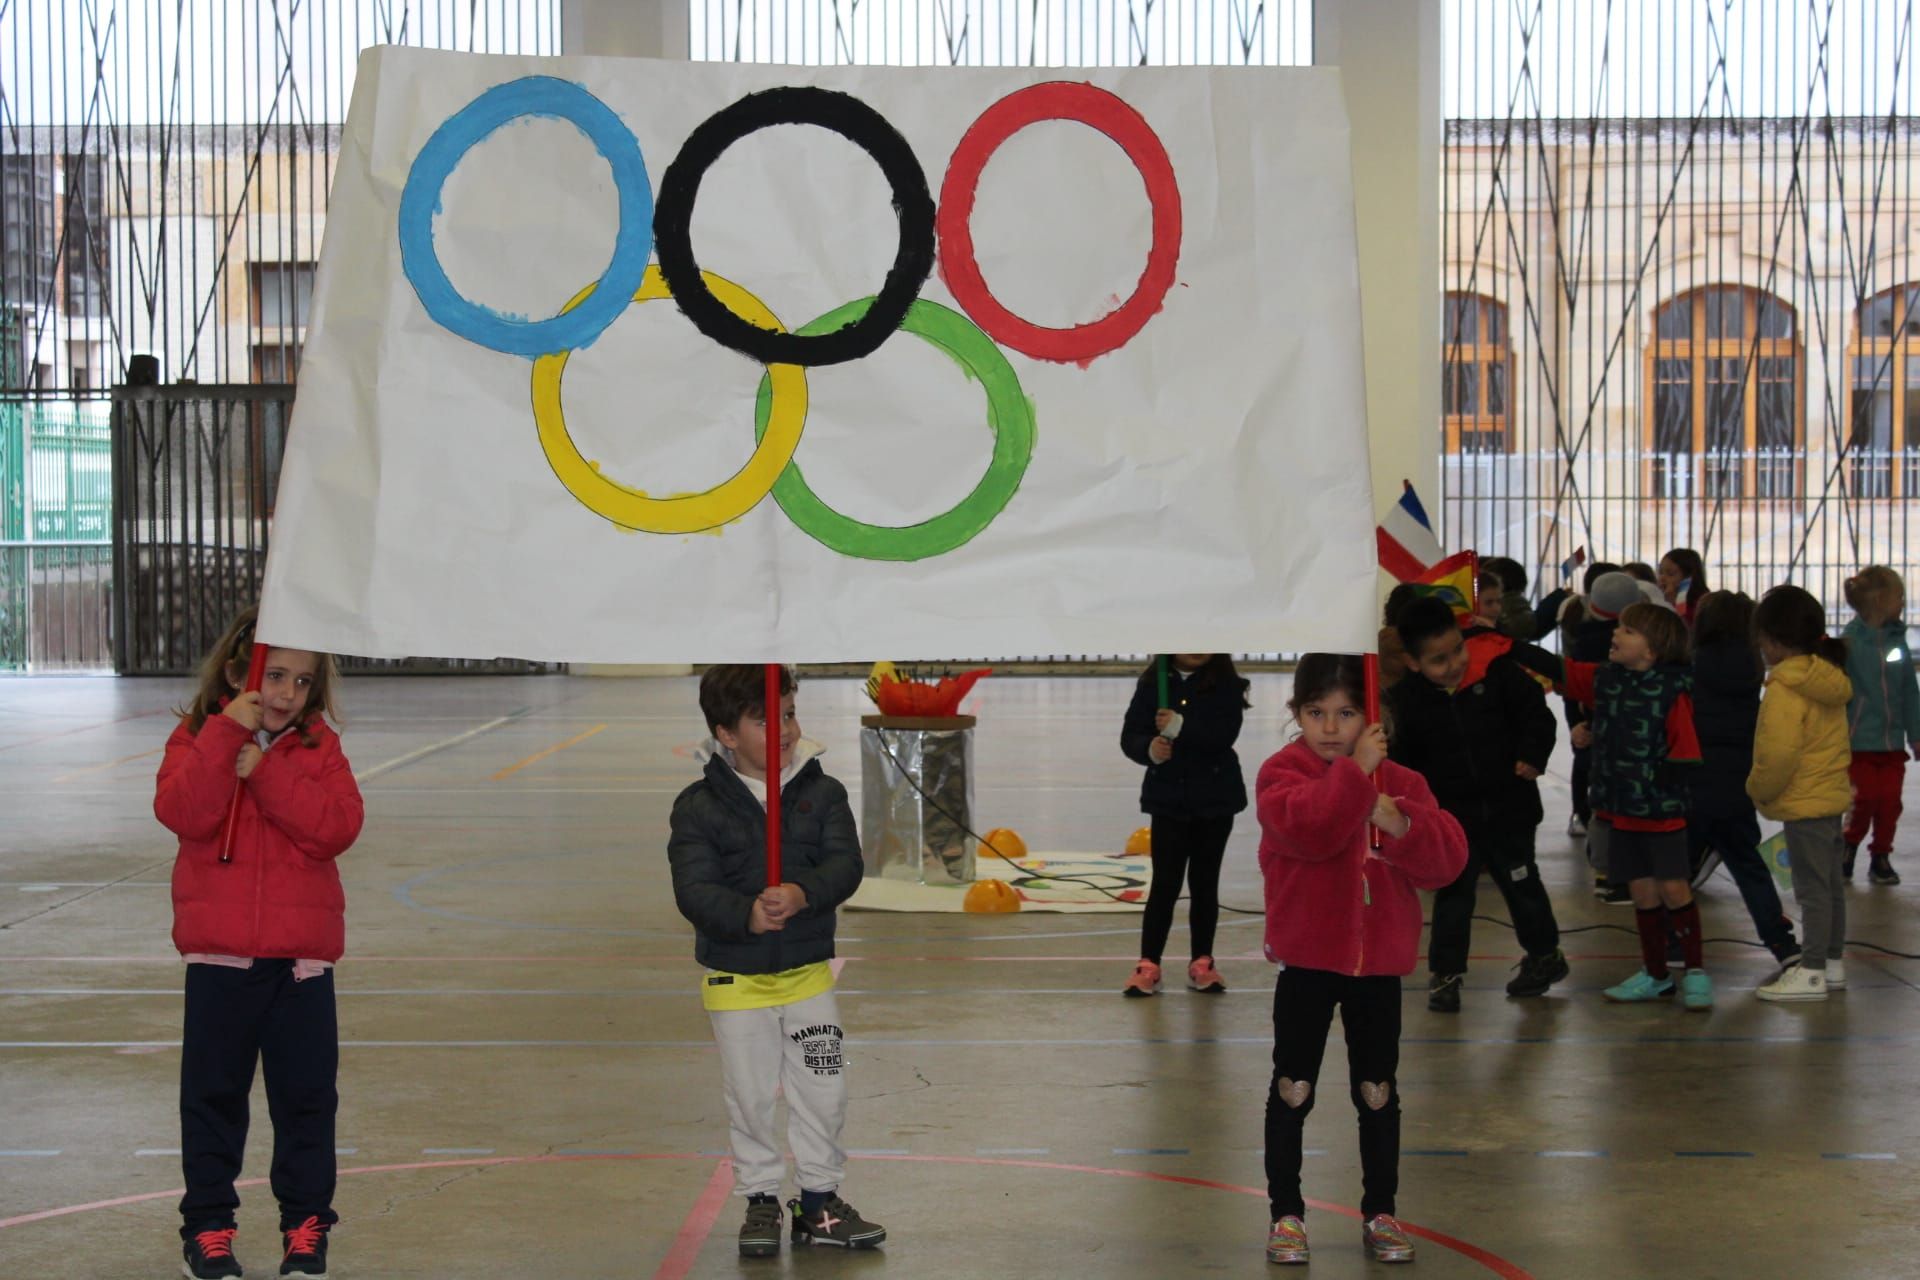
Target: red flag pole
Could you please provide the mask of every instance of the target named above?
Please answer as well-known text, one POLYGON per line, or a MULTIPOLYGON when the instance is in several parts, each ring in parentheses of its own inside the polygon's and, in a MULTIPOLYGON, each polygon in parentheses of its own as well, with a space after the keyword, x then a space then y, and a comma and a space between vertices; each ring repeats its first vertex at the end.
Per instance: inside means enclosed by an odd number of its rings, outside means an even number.
POLYGON ((767 820, 766 866, 769 888, 782 884, 781 847, 781 810, 780 797, 782 701, 781 688, 783 669, 779 663, 767 663, 765 668, 766 746, 767 767, 766 776, 767 820))
MULTIPOLYGON (((226 863, 232 861, 232 853, 244 781, 236 779, 223 832, 219 862, 226 863)), ((252 649, 243 693, 258 693, 262 686, 269 645, 256 642, 252 649)))
MULTIPOLYGON (((1381 711, 1379 658, 1377 653, 1368 653, 1363 656, 1365 717, 1368 727, 1381 722, 1381 711)), ((1369 847, 1376 852, 1382 847, 1382 837, 1379 828, 1369 825, 1369 847)), ((1377 768, 1373 776, 1377 793, 1381 790, 1382 784, 1380 772, 1377 768)))

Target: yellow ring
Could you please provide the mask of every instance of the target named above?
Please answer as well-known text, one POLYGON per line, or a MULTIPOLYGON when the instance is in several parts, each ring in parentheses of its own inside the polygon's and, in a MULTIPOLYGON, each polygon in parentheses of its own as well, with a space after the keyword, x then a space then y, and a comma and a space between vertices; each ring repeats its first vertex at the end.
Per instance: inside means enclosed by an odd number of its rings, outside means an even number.
MULTIPOLYGON (((532 387, 533 414, 543 449, 557 477, 581 504, 620 527, 652 533, 696 533, 739 519, 770 494, 772 486, 792 460, 801 436, 807 409, 807 387, 804 368, 791 364, 766 365, 772 395, 768 428, 747 463, 731 477, 702 492, 661 499, 608 478, 582 456, 565 427, 561 395, 562 380, 570 350, 541 355, 533 362, 532 387)), ((700 275, 717 298, 738 315, 765 329, 785 333, 784 327, 760 300, 731 281, 704 271, 700 275)), ((632 299, 634 303, 672 297, 657 265, 650 265, 632 299)), ((596 288, 590 284, 565 305, 563 313, 581 304, 596 288)))

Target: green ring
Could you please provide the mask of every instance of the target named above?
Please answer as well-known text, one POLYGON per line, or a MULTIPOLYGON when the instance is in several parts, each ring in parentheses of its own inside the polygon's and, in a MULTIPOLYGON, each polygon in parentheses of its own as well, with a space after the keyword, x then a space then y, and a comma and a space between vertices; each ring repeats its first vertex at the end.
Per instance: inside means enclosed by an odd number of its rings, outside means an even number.
MULTIPOLYGON (((772 496, 793 523, 824 546, 843 555, 873 560, 915 561, 947 553, 967 543, 995 519, 1016 493, 1032 456, 1036 432, 1034 414, 1014 370, 998 347, 963 314, 922 298, 915 301, 901 326, 943 351, 987 392, 987 421, 995 437, 994 453, 983 477, 969 493, 947 512, 911 526, 882 526, 857 521, 832 509, 810 489, 795 458, 783 471, 772 487, 772 496)), ((846 304, 792 331, 804 337, 834 331, 859 320, 875 300, 871 297, 846 304)), ((763 375, 756 402, 755 433, 757 442, 766 431, 771 401, 770 377, 763 375)))

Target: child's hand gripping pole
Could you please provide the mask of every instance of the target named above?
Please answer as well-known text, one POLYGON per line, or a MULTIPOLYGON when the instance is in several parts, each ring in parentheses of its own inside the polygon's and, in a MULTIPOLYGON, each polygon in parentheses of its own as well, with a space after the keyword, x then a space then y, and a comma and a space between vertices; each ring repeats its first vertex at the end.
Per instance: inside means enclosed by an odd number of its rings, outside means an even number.
POLYGON ((765 668, 766 746, 766 788, 767 808, 766 831, 766 862, 768 888, 777 887, 782 883, 780 777, 782 768, 780 746, 782 714, 781 698, 782 666, 776 663, 767 663, 765 668))
MULTIPOLYGON (((1363 656, 1364 688, 1364 716, 1368 727, 1380 723, 1381 714, 1379 676, 1379 659, 1377 653, 1368 653, 1363 656)), ((1382 837, 1379 827, 1369 824, 1369 848, 1377 852, 1382 848, 1382 837)), ((1373 775, 1377 793, 1381 788, 1381 772, 1376 768, 1373 775)))
MULTIPOLYGON (((224 828, 219 861, 225 864, 231 861, 241 797, 241 792, 244 782, 236 779, 224 828)), ((256 642, 252 648, 244 693, 258 693, 262 687, 269 645, 256 642)))

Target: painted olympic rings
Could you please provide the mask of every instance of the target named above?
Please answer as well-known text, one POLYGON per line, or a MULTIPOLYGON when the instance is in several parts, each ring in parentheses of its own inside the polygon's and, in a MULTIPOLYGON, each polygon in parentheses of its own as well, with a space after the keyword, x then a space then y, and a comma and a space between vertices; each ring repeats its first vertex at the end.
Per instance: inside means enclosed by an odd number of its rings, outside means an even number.
POLYGON ((398 226, 403 268, 429 315, 445 329, 491 350, 530 357, 589 345, 625 308, 647 269, 652 246, 654 199, 639 142, 616 114, 583 86, 551 77, 534 75, 489 89, 438 127, 412 163, 399 203, 398 226), (433 242, 432 224, 446 179, 468 150, 505 124, 526 116, 552 116, 567 120, 587 136, 610 167, 619 200, 619 223, 612 256, 598 283, 600 296, 588 305, 539 321, 517 320, 470 301, 457 292, 441 267, 433 242))
POLYGON ((1117 96, 1088 84, 1049 82, 1022 89, 996 102, 976 120, 956 146, 942 188, 938 220, 941 276, 961 307, 993 338, 1030 356, 1048 361, 1085 363, 1128 343, 1160 309, 1174 281, 1182 233, 1181 201, 1172 164, 1157 135, 1140 114, 1117 96), (1079 121, 1103 133, 1121 147, 1145 181, 1153 219, 1149 259, 1132 296, 1102 319, 1067 329, 1043 328, 1012 314, 990 294, 975 256, 970 221, 982 172, 993 153, 1013 134, 1034 123, 1055 119, 1079 121))
POLYGON ((784 87, 748 95, 698 125, 662 176, 654 228, 659 265, 679 307, 707 337, 766 364, 783 363, 817 366, 857 360, 876 351, 901 324, 931 272, 935 255, 935 206, 924 172, 906 139, 881 115, 852 95, 811 87, 784 87), (890 184, 899 227, 899 244, 894 263, 872 305, 842 327, 810 334, 771 331, 736 314, 705 289, 691 243, 691 221, 700 181, 728 146, 761 129, 780 124, 813 124, 838 134, 872 155, 890 184))
MULTIPOLYGON (((807 385, 803 369, 794 364, 769 365, 761 394, 766 424, 746 465, 730 478, 699 494, 659 499, 608 478, 579 452, 566 428, 561 401, 561 381, 570 353, 564 351, 541 356, 534 364, 532 380, 533 413, 544 453, 558 478, 580 503, 620 527, 654 533, 693 533, 723 525, 742 516, 766 496, 792 459, 801 435, 807 407, 807 385)), ((759 300, 734 283, 708 273, 703 284, 727 306, 770 329, 779 329, 779 321, 759 300)), ((631 301, 642 302, 671 297, 660 267, 649 267, 631 301)), ((598 287, 590 285, 567 304, 568 309, 586 304, 598 287)))
MULTIPOLYGON (((834 552, 866 559, 910 561, 938 556, 961 546, 988 526, 1015 494, 1031 458, 1035 435, 1034 412, 1004 354, 965 316, 926 299, 916 299, 900 328, 923 338, 949 356, 987 392, 988 422, 996 441, 987 472, 973 489, 946 513, 911 526, 893 527, 861 523, 831 509, 808 485, 797 462, 788 466, 774 483, 771 492, 784 513, 804 531, 834 552)), ((871 298, 844 305, 795 331, 835 332, 841 325, 858 321, 875 302, 871 298)), ((756 408, 756 439, 764 439, 779 397, 770 371, 763 379, 756 408)))
POLYGON ((663 173, 657 206, 638 140, 613 110, 581 85, 536 75, 489 88, 438 127, 412 163, 396 219, 403 269, 429 315, 447 331, 489 349, 532 359, 532 400, 538 439, 557 477, 580 503, 620 527, 658 533, 692 533, 737 520, 770 493, 788 517, 825 547, 856 558, 910 561, 941 555, 970 541, 1006 508, 1030 463, 1036 431, 1033 409, 996 341, 1037 359, 1082 365, 1128 344, 1161 309, 1174 281, 1182 238, 1181 196, 1168 154, 1149 124, 1121 98, 1089 84, 1055 82, 1022 88, 993 104, 966 131, 950 159, 937 207, 912 147, 886 119, 851 94, 793 85, 748 95, 699 125, 663 173), (740 285, 699 268, 689 230, 701 179, 727 147, 761 128, 797 122, 827 128, 859 146, 877 162, 893 191, 900 247, 879 291, 789 332, 765 305, 740 285), (981 174, 999 146, 1030 124, 1057 119, 1087 124, 1117 143, 1144 181, 1153 218, 1150 256, 1132 295, 1106 317, 1067 329, 1044 328, 1015 315, 991 295, 976 259, 970 223, 981 174), (766 365, 756 405, 754 453, 737 473, 702 493, 660 499, 605 476, 579 453, 565 427, 560 385, 570 352, 591 344, 631 303, 669 298, 703 335, 766 365), (835 512, 814 494, 794 459, 808 407, 805 367, 853 361, 876 351, 897 328, 913 332, 948 354, 985 389, 995 449, 983 478, 951 511, 907 527, 872 526, 835 512), (609 165, 619 200, 619 223, 610 260, 600 276, 546 320, 528 320, 502 314, 459 295, 440 264, 432 233, 445 182, 470 148, 516 118, 562 118, 582 131, 609 165), (942 278, 966 316, 918 296, 937 259, 942 278))

